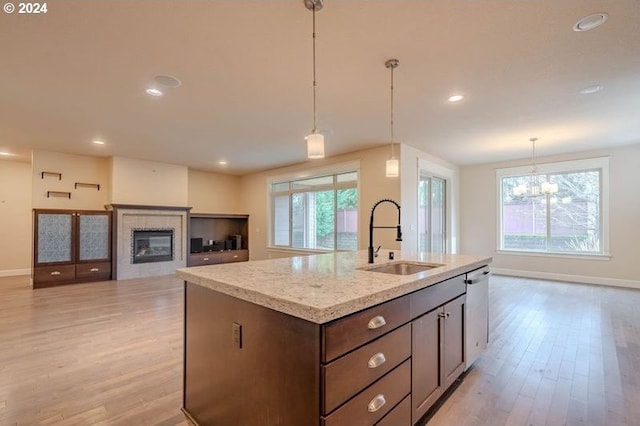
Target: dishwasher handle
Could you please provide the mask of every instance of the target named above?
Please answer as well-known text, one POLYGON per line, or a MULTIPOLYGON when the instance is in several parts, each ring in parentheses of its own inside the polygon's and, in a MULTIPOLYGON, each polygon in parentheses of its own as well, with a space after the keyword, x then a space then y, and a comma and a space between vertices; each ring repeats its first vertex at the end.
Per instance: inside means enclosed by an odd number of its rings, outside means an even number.
POLYGON ((479 283, 488 280, 491 275, 491 271, 487 268, 480 271, 474 273, 468 274, 467 275, 467 279, 465 280, 465 284, 469 284, 470 285, 479 283))

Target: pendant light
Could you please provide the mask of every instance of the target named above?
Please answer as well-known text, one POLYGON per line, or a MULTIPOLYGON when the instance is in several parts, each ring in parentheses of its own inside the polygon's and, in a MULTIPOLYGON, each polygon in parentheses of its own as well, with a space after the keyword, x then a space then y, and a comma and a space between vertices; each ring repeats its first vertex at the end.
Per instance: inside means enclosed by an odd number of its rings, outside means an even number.
POLYGON ((386 177, 399 177, 399 160, 395 157, 394 152, 394 92, 393 75, 394 69, 398 67, 399 63, 398 59, 390 59, 385 62, 386 69, 390 69, 391 75, 391 84, 390 88, 391 94, 391 104, 390 125, 391 147, 391 154, 390 158, 386 162, 386 177))
POLYGON ((523 183, 515 187, 512 192, 515 197, 537 197, 545 195, 551 195, 558 192, 558 184, 545 181, 539 184, 535 152, 535 145, 538 138, 530 138, 530 142, 532 143, 532 168, 528 179, 528 183, 523 183))
POLYGON ((313 30, 312 34, 313 48, 313 131, 306 137, 308 158, 311 159, 315 159, 324 158, 324 136, 318 131, 317 126, 316 101, 316 90, 317 86, 316 79, 316 34, 315 13, 323 8, 324 0, 304 0, 305 7, 313 12, 313 30))

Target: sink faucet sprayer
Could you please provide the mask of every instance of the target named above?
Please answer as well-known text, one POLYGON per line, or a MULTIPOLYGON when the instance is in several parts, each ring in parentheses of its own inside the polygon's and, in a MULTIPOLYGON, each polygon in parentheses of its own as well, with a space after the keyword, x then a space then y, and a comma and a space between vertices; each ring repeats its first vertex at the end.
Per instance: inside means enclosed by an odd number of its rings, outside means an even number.
MULTIPOLYGON (((368 258, 368 263, 374 263, 373 233, 374 228, 396 228, 397 232, 396 241, 402 241, 402 236, 401 227, 400 223, 401 215, 400 205, 396 202, 390 199, 381 199, 374 204, 372 208, 371 213, 369 227, 369 235, 368 258), (374 226, 374 213, 377 206, 384 202, 388 202, 393 204, 397 207, 398 211, 398 222, 397 226, 374 226)), ((377 249, 376 252, 377 255, 377 249)))

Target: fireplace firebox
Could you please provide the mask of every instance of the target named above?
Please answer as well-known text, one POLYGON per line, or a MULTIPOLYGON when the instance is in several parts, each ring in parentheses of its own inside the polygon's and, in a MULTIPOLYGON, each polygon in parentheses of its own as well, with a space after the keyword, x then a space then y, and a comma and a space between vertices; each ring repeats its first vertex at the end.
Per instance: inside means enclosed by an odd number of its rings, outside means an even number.
POLYGON ((174 229, 132 229, 132 264, 142 263, 172 261, 174 258, 173 242, 174 234, 174 229))

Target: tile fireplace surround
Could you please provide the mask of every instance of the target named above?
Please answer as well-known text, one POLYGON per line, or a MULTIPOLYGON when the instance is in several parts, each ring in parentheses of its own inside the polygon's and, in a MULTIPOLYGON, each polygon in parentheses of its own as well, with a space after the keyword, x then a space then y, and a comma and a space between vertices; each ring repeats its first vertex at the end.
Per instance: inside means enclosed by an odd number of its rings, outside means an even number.
POLYGON ((148 206, 113 204, 105 207, 113 212, 112 279, 130 279, 172 274, 178 268, 185 267, 187 256, 187 218, 190 208, 184 207, 148 206), (171 261, 133 264, 132 259, 132 234, 134 229, 174 229, 173 248, 174 257, 171 261))

